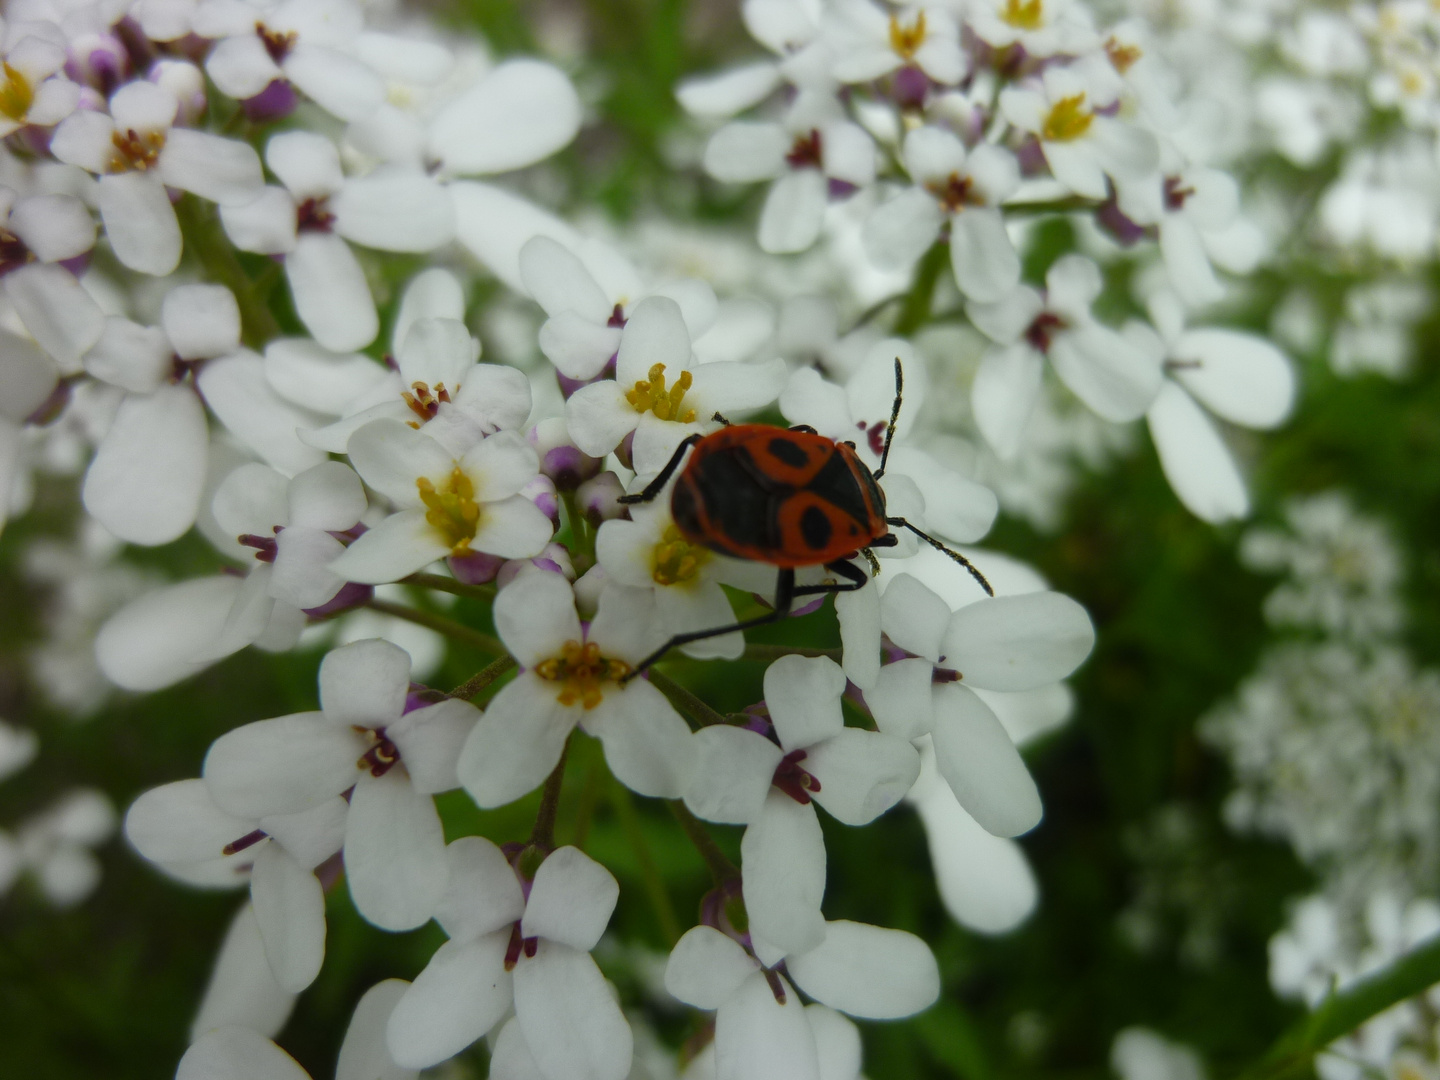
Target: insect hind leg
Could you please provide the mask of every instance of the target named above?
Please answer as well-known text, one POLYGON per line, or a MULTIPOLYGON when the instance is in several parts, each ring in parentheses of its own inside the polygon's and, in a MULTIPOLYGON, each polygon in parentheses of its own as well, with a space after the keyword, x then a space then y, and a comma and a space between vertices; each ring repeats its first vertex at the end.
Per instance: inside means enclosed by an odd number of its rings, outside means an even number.
POLYGON ((623 495, 617 501, 622 504, 629 505, 651 502, 655 499, 675 472, 688 449, 700 440, 702 436, 698 434, 692 434, 680 442, 670 459, 655 478, 639 493, 623 495))
POLYGON ((674 648, 691 643, 776 622, 786 617, 793 607, 793 600, 796 593, 794 582, 794 570, 782 567, 778 572, 774 605, 771 611, 763 615, 719 627, 674 635, 637 665, 620 680, 622 684, 636 677, 674 648))

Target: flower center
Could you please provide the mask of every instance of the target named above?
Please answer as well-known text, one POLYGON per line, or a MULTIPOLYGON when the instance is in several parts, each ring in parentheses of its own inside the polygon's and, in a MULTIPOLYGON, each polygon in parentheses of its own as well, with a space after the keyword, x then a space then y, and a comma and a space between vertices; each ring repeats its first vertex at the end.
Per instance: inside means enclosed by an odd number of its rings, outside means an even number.
POLYGON ((701 546, 692 544, 684 539, 675 524, 667 527, 660 540, 654 547, 652 558, 653 563, 652 578, 659 585, 670 585, 687 582, 694 578, 710 555, 709 550, 701 546))
POLYGON ((1047 311, 1041 313, 1031 324, 1025 334, 1025 340, 1040 352, 1048 352, 1052 342, 1055 332, 1067 328, 1067 324, 1060 316, 1047 311))
POLYGON ((23 122, 34 100, 34 90, 28 79, 9 64, 5 62, 1 68, 5 77, 4 83, 0 87, 0 114, 17 123, 23 122))
POLYGON ((7 229, 0 227, 0 275, 4 274, 34 260, 34 256, 25 243, 7 229))
POLYGON ((415 480, 420 499, 427 509, 426 521, 439 532, 455 555, 467 554, 476 532, 480 515, 480 507, 474 496, 474 483, 457 465, 441 489, 425 476, 415 480))
POLYGON ((368 770, 373 777, 381 777, 400 761, 400 752, 393 742, 386 737, 383 729, 368 729, 356 727, 355 731, 372 739, 372 744, 356 762, 358 768, 368 770))
POLYGON ((112 135, 111 140, 114 150, 107 171, 113 174, 131 171, 143 172, 149 170, 156 162, 166 140, 163 132, 151 131, 140 134, 133 128, 123 132, 117 130, 112 135))
POLYGON ((523 938, 521 928, 521 923, 517 920, 513 925, 504 960, 504 969, 512 972, 517 965, 522 954, 529 958, 534 958, 538 950, 538 937, 523 938))
POLYGON ((303 200, 296 208, 297 222, 297 231, 310 231, 329 232, 336 216, 328 210, 328 199, 324 197, 311 197, 303 200))
POLYGON ((795 169, 806 168, 821 168, 823 151, 821 135, 817 130, 812 129, 808 134, 797 136, 785 160, 790 167, 795 169))
POLYGON ((801 748, 786 754, 777 766, 772 779, 773 785, 788 795, 798 803, 807 804, 811 802, 811 793, 821 791, 820 781, 799 765, 807 756, 807 752, 801 748))
POLYGON ((443 383, 437 383, 433 392, 425 382, 418 381, 411 384, 411 389, 415 392, 402 391, 401 396, 411 411, 418 417, 418 421, 410 421, 409 426, 418 429, 422 424, 435 417, 441 403, 449 403, 451 399, 448 391, 443 383))
POLYGON ((624 661, 603 657, 596 643, 565 642, 560 656, 541 661, 534 669, 535 674, 545 680, 561 684, 557 698, 560 704, 568 706, 580 703, 587 711, 599 704, 603 696, 603 683, 617 681, 630 673, 630 665, 624 661))
POLYGON ((297 34, 293 31, 284 32, 272 30, 259 21, 255 25, 255 30, 268 54, 274 63, 278 65, 286 58, 297 40, 297 34))
POLYGON ((1113 66, 1119 73, 1123 74, 1141 58, 1143 54, 1141 49, 1135 45, 1123 45, 1112 36, 1104 44, 1104 49, 1113 66))
POLYGON ((982 204, 983 200, 974 189, 972 177, 952 172, 944 182, 932 182, 925 185, 927 190, 952 213, 962 210, 965 206, 982 204))
POLYGON ((1053 105, 1042 126, 1042 138, 1047 141, 1058 142, 1072 141, 1084 135, 1091 125, 1094 116, 1085 104, 1086 94, 1082 92, 1061 99, 1053 105))
POLYGON ((914 22, 907 26, 901 23, 899 16, 892 14, 889 21, 889 40, 892 50, 903 59, 907 61, 911 60, 924 42, 926 37, 926 14, 922 11, 916 14, 914 22))
POLYGON ((1195 193, 1193 187, 1181 187, 1182 179, 1178 176, 1164 177, 1163 186, 1163 194, 1165 206, 1168 210, 1175 211, 1182 209, 1187 199, 1195 193))
POLYGON ((637 381, 631 390, 626 392, 626 398, 638 413, 653 412, 660 420, 671 420, 682 423, 692 423, 696 417, 694 409, 683 409, 685 395, 693 383, 692 374, 688 371, 682 372, 671 389, 666 389, 665 365, 656 363, 649 371, 648 379, 637 381))
POLYGON ((1002 20, 1008 24, 1019 29, 1032 31, 1040 29, 1044 24, 1043 0, 1008 0, 1001 15, 1002 20))

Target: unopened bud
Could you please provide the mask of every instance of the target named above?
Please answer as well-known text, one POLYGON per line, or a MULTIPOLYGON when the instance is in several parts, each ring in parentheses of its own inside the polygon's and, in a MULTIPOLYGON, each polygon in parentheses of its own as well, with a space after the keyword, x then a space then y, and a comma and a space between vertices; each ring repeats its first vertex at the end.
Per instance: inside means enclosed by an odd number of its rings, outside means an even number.
POLYGON ((576 497, 580 512, 591 525, 597 527, 603 522, 625 516, 629 509, 618 501, 625 493, 622 483, 614 472, 606 471, 580 485, 576 497))
POLYGON ((603 466, 603 459, 588 456, 572 442, 564 420, 558 417, 544 420, 531 429, 527 437, 539 456, 541 473, 552 480, 558 492, 572 491, 597 474, 603 466))

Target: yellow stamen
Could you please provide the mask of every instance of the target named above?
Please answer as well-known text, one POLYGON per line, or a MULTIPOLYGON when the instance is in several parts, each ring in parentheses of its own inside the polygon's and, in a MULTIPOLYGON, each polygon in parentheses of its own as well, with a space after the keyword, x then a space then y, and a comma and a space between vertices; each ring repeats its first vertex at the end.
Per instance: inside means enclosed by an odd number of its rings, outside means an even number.
POLYGON ((1043 140, 1057 142, 1073 141, 1084 135, 1091 125, 1094 116, 1085 105, 1086 94, 1082 92, 1061 99, 1053 105, 1043 124, 1041 135, 1043 140))
POLYGON ((1104 48, 1113 66, 1119 73, 1124 74, 1143 56, 1142 50, 1137 45, 1123 45, 1112 36, 1104 43, 1104 48))
POLYGON ((130 171, 146 171, 154 165, 165 144, 165 133, 153 131, 141 134, 132 129, 122 132, 118 130, 113 133, 111 139, 115 152, 112 156, 107 172, 120 173, 130 171))
POLYGON ((570 640, 563 645, 561 655, 540 662, 533 670, 542 679, 561 684, 557 698, 559 703, 567 706, 580 704, 589 711, 599 704, 603 697, 603 682, 616 682, 630 673, 630 665, 623 661, 602 657, 597 644, 570 640))
POLYGON ((443 487, 438 489, 429 478, 421 477, 416 480, 419 497, 427 509, 426 521, 441 534, 453 554, 460 555, 468 552, 476 533, 480 516, 480 506, 474 497, 474 485, 470 478, 457 465, 443 487))
POLYGON ((1008 24, 1022 30, 1039 30, 1044 24, 1043 0, 1007 0, 1004 10, 1001 15, 1002 20, 1008 24))
POLYGON ((911 60, 924 42, 926 37, 926 14, 921 10, 917 15, 913 24, 907 27, 902 25, 897 15, 891 15, 889 22, 889 39, 892 50, 904 60, 911 60))
POLYGON ((671 420, 682 423, 694 422, 696 415, 694 409, 684 409, 684 397, 694 381, 690 371, 682 372, 671 389, 666 391, 665 364, 654 364, 648 374, 648 379, 637 381, 632 389, 626 392, 626 398, 638 413, 653 412, 660 420, 671 420))
POLYGON ((3 63, 4 84, 0 86, 0 114, 17 123, 24 121, 34 100, 34 90, 28 79, 8 63, 3 63))
POLYGON ((682 537, 677 527, 672 524, 667 527, 660 540, 654 547, 652 553, 652 578, 658 585, 672 585, 686 582, 694 578, 711 554, 707 548, 691 544, 682 537))

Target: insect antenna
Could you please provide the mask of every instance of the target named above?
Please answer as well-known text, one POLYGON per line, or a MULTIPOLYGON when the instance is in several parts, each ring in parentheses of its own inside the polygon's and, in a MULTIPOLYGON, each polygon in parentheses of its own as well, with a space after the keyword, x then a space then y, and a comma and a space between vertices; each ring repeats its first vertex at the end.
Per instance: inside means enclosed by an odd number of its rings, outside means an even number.
POLYGON ((994 597, 994 591, 986 578, 966 557, 950 548, 901 517, 886 517, 886 523, 895 526, 902 526, 937 550, 943 553, 966 569, 982 588, 988 596, 994 597))
POLYGON ((892 441, 894 436, 902 403, 903 375, 901 360, 897 355, 895 362, 895 379, 896 391, 882 452, 880 467, 873 475, 875 480, 881 479, 885 473, 892 441))

